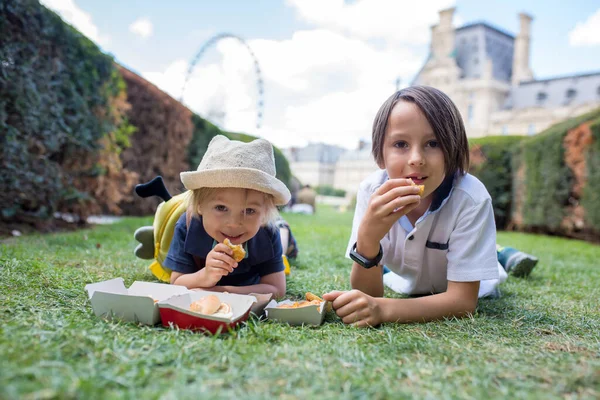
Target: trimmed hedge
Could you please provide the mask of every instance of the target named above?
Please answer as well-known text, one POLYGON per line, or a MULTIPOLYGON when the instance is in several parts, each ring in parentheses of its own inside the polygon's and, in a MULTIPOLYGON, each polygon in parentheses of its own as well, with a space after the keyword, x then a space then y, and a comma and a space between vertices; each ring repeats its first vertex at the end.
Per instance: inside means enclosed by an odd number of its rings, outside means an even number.
POLYGON ((317 194, 325 196, 344 197, 345 197, 346 193, 346 191, 342 189, 336 189, 330 185, 321 185, 314 188, 317 194))
POLYGON ((510 222, 512 206, 513 166, 512 161, 513 155, 518 149, 519 144, 527 137, 521 136, 490 136, 488 137, 469 139, 471 166, 469 172, 477 177, 483 182, 491 196, 493 205, 496 225, 498 229, 505 229, 510 222))
MULTIPOLYGON (((103 54, 95 44, 34 0, 14 0, 0 3, 0 140, 0 228, 8 228, 9 224, 30 224, 37 228, 50 227, 55 211, 72 213, 82 218, 92 213, 133 214, 149 214, 155 211, 159 199, 143 200, 133 194, 134 185, 162 175, 173 195, 183 190, 178 173, 196 167, 213 135, 222 133, 233 139, 248 141, 256 139, 248 135, 223 132, 138 75, 115 64, 112 58, 103 54)), ((288 185, 291 176, 289 165, 279 149, 274 149, 278 177, 288 185)))
POLYGON ((586 222, 593 230, 600 234, 600 117, 590 123, 590 127, 593 142, 586 151, 586 167, 587 181, 583 191, 581 203, 585 210, 586 222))
POLYGON ((125 85, 114 67, 112 58, 102 53, 95 44, 63 21, 54 13, 32 0, 0 1, 0 163, 2 170, 0 181, 0 220, 5 222, 22 221, 37 224, 52 217, 55 211, 69 211, 78 213, 87 208, 99 210, 103 208, 86 189, 87 182, 107 173, 109 153, 117 154, 127 145, 128 137, 134 129, 123 116, 128 105, 123 104, 125 85))
POLYGON ((600 152, 598 136, 598 126, 600 119, 600 109, 599 109, 552 126, 543 132, 524 141, 514 158, 515 184, 518 188, 514 192, 514 200, 517 205, 513 211, 513 222, 517 228, 526 230, 588 238, 600 233, 598 218, 600 179, 600 152), (585 151, 586 172, 577 177, 574 170, 567 164, 566 146, 575 146, 566 140, 569 134, 578 129, 584 129, 587 125, 591 126, 594 133, 588 143, 577 143, 577 151, 585 151), (576 183, 583 186, 583 195, 579 194, 575 189, 576 183), (573 213, 583 213, 586 218, 579 218, 573 213))
POLYGON ((214 136, 221 134, 225 134, 219 128, 208 121, 195 114, 192 115, 193 131, 192 138, 189 146, 188 147, 188 153, 187 157, 191 169, 197 168, 205 153, 208 145, 214 136))
MULTIPOLYGON (((180 172, 191 169, 186 156, 192 136, 193 128, 192 119, 193 113, 182 104, 142 77, 120 66, 119 70, 127 84, 127 96, 131 107, 127 114, 129 119, 135 124, 138 129, 136 133, 131 136, 131 146, 123 152, 121 157, 124 167, 138 175, 137 183, 147 182, 158 175, 162 176, 166 186, 173 195, 180 193, 184 189, 180 181, 180 172)), ((153 213, 160 201, 158 197, 147 199, 142 199, 135 195, 131 189, 131 197, 123 200, 118 206, 126 213, 130 215, 145 215, 153 213)))

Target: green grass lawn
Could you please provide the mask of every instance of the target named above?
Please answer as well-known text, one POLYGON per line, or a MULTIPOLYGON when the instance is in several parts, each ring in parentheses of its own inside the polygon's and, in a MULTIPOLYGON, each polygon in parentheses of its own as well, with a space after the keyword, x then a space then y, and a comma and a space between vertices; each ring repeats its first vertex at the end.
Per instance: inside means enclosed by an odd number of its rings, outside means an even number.
MULTIPOLYGON (((101 320, 94 316, 84 288, 85 284, 123 276, 128 287, 134 280, 155 281, 147 268, 148 262, 133 257, 135 228, 151 223, 151 218, 128 218, 120 223, 77 232, 28 236, 6 240, 0 244, 0 398, 222 398, 475 398, 598 398, 600 391, 600 247, 583 242, 551 237, 501 232, 499 242, 539 255, 540 263, 527 281, 511 277, 502 287, 502 299, 480 301, 477 313, 471 318, 423 324, 385 325, 376 329, 361 329, 345 326, 331 313, 321 327, 292 327, 278 323, 253 319, 233 334, 211 337, 196 333, 101 320)), ((288 296, 301 296, 307 291, 321 293, 334 289, 349 289, 350 262, 343 257, 353 216, 321 207, 317 216, 286 215, 300 244, 300 255, 288 280, 288 296)))

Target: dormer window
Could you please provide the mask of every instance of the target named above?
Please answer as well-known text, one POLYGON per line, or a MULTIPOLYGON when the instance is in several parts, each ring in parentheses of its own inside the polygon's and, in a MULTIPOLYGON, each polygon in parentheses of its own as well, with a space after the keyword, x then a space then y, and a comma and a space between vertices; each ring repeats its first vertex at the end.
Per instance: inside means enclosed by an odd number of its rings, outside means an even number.
POLYGON ((545 92, 538 92, 537 97, 537 101, 538 105, 540 105, 544 103, 546 101, 547 97, 547 93, 545 92))
POLYGON ((573 101, 577 94, 577 92, 575 89, 571 88, 567 90, 565 96, 566 96, 564 104, 569 104, 573 101))

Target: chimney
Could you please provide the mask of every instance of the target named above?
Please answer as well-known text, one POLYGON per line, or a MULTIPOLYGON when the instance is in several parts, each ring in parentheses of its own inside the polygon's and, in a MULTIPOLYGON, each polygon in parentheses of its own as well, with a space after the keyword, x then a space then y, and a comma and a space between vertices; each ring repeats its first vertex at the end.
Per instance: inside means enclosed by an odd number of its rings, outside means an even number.
POLYGON ((443 60, 450 57, 455 45, 454 40, 455 36, 452 22, 455 9, 454 7, 452 8, 444 9, 439 11, 439 17, 440 19, 438 24, 431 27, 432 40, 431 41, 431 51, 435 59, 439 60, 443 60))
POLYGON ((442 29, 451 29, 452 27, 452 21, 455 10, 455 6, 451 8, 445 9, 439 11, 440 20, 439 27, 442 29))
POLYGON ((531 37, 530 33, 531 23, 533 19, 530 15, 523 13, 519 13, 520 27, 520 31, 515 39, 514 46, 513 64, 512 73, 512 84, 516 86, 522 81, 533 79, 533 74, 529 66, 530 52, 530 43, 531 37))

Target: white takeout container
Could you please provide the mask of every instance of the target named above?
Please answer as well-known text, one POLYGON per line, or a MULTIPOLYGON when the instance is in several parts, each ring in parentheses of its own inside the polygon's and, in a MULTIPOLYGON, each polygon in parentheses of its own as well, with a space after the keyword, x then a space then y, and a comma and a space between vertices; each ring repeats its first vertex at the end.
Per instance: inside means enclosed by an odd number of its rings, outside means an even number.
POLYGON ((88 293, 95 315, 99 317, 142 323, 148 325, 154 325, 160 322, 160 315, 158 302, 179 294, 183 294, 190 291, 183 286, 159 283, 136 281, 128 288, 125 287, 123 278, 116 278, 111 280, 86 285, 85 289, 88 293))
POLYGON ((321 305, 312 305, 296 308, 277 308, 278 305, 293 304, 295 301, 287 300, 279 302, 273 300, 264 308, 268 319, 276 320, 281 322, 285 322, 291 325, 311 325, 318 326, 322 324, 326 313, 326 306, 328 302, 324 301, 319 304, 321 305))

